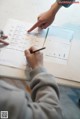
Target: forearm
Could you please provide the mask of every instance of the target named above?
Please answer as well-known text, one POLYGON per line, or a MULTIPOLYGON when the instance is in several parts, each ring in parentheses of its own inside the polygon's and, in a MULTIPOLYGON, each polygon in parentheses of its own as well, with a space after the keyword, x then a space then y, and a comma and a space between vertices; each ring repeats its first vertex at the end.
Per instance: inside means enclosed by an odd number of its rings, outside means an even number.
MULTIPOLYGON (((29 119, 57 119, 62 119, 62 115, 61 110, 59 103, 59 92, 57 84, 54 79, 54 76, 48 73, 44 67, 43 69, 43 57, 42 53, 38 52, 38 53, 31 54, 31 51, 35 51, 36 49, 33 47, 30 48, 30 49, 25 52, 25 54, 27 58, 28 63, 29 63, 32 68, 32 71, 30 73, 31 80, 30 84, 31 90, 31 95, 32 101, 26 99, 28 104, 24 105, 24 107, 27 112, 28 113, 29 111, 30 117, 29 119)), ((25 113, 27 116, 26 111, 25 112, 25 113)))
POLYGON ((60 8, 63 6, 57 3, 59 2, 54 2, 56 3, 52 4, 50 10, 53 10, 51 11, 57 13, 60 8))
POLYGON ((53 18, 62 6, 67 7, 68 7, 76 0, 55 0, 57 1, 53 4, 52 4, 50 9, 49 10, 52 17, 53 15, 53 18))
POLYGON ((31 72, 30 76, 31 74, 31 80, 32 78, 31 82, 32 96, 33 100, 35 100, 37 92, 38 91, 37 88, 39 89, 40 88, 48 86, 48 87, 52 88, 53 91, 54 89, 58 98, 59 96, 58 86, 54 78, 54 76, 48 73, 47 73, 46 69, 42 67, 39 67, 35 69, 31 72))
POLYGON ((53 4, 52 5, 50 9, 54 15, 54 12, 56 14, 62 6, 67 7, 68 7, 76 0, 55 0, 57 1, 53 4))
MULTIPOLYGON (((45 69, 43 68, 38 68, 34 70, 31 73, 32 80, 31 83, 32 95, 32 99, 34 103, 30 106, 32 106, 35 113, 36 114, 34 114, 36 118, 37 116, 38 113, 38 117, 39 117, 40 113, 42 115, 42 119, 54 119, 52 118, 57 119, 62 119, 62 114, 61 109, 59 103, 59 93, 57 84, 54 79, 54 76, 47 73, 45 69), (36 106, 37 110, 35 108, 36 106)), ((40 118, 38 118, 37 118, 38 119, 40 118)))

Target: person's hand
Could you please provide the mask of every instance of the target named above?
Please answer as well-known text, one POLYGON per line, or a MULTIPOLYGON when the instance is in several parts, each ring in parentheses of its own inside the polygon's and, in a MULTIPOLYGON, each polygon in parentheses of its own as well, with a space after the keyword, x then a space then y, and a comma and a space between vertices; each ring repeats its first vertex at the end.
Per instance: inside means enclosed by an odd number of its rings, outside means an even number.
POLYGON ((33 51, 38 50, 34 47, 29 48, 31 49, 25 50, 25 55, 27 60, 30 67, 34 69, 35 68, 42 66, 43 66, 43 54, 40 52, 39 51, 35 53, 30 53, 33 51))
POLYGON ((38 18, 37 24, 36 22, 28 31, 29 32, 30 32, 36 28, 37 27, 42 28, 40 29, 45 29, 50 25, 51 25, 55 18, 55 16, 57 12, 61 6, 56 2, 57 3, 54 3, 48 11, 41 14, 38 18))
POLYGON ((31 28, 27 31, 30 32, 36 28, 37 27, 41 28, 42 29, 46 29, 53 21, 55 17, 55 14, 52 14, 50 10, 46 12, 41 14, 38 18, 37 24, 36 22, 32 27, 33 28, 31 28))
POLYGON ((1 29, 0 32, 0 43, 3 43, 5 45, 9 45, 9 43, 5 41, 3 41, 9 37, 7 36, 5 36, 3 31, 1 29))

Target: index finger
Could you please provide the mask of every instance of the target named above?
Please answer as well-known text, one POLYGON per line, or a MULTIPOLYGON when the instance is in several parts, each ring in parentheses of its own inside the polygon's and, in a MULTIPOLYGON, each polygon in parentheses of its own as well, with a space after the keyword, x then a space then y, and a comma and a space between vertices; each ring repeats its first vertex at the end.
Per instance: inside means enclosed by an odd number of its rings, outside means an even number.
POLYGON ((27 32, 31 32, 33 30, 37 27, 40 26, 41 22, 40 20, 34 24, 27 32))
POLYGON ((0 38, 0 42, 6 45, 9 45, 9 43, 5 41, 0 38))

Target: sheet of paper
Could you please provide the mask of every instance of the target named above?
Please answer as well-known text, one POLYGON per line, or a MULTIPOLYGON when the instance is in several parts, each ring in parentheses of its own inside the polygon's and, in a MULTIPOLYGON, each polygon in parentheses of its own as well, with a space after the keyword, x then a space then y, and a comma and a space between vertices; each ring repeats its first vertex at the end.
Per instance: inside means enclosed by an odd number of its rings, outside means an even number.
POLYGON ((3 47, 1 43, 0 48, 0 64, 21 69, 26 69, 26 63, 27 65, 26 59, 24 55, 24 50, 28 49, 30 46, 34 45, 41 48, 43 44, 45 38, 46 32, 46 30, 41 30, 37 29, 32 32, 28 34, 27 31, 33 24, 29 23, 25 23, 17 20, 10 19, 4 29, 5 34, 8 35, 8 39, 5 41, 9 42, 9 45, 4 47, 3 47))
POLYGON ((48 36, 45 44, 46 48, 45 53, 44 51, 45 59, 46 60, 56 63, 63 64, 67 64, 69 56, 69 54, 70 50, 73 37, 73 31, 72 30, 68 30, 64 28, 55 26, 54 27, 50 27, 48 36))
POLYGON ((13 49, 9 50, 11 49, 5 49, 7 50, 3 49, 0 53, 0 63, 1 65, 5 65, 17 68, 22 69, 26 69, 27 62, 25 56, 24 57, 24 52, 23 52, 16 50, 11 50, 13 49))
POLYGON ((46 33, 46 30, 42 30, 36 29, 32 32, 31 33, 27 33, 27 30, 32 27, 32 25, 34 24, 21 22, 17 20, 9 20, 9 21, 6 26, 4 30, 5 31, 5 35, 6 34, 10 37, 6 40, 11 44, 9 45, 5 48, 12 49, 23 51, 27 48, 33 45, 35 45, 39 47, 42 47, 46 33))
MULTIPOLYGON (((4 47, 1 44, 0 47, 0 64, 3 65, 4 65, 17 68, 24 70, 26 69, 27 62, 25 57, 24 54, 24 50, 29 48, 30 46, 34 45, 41 48, 43 45, 47 31, 48 30, 44 30, 42 31, 37 29, 32 32, 28 34, 27 31, 33 24, 21 22, 21 21, 10 19, 6 26, 5 25, 4 31, 7 36, 8 34, 8 39, 5 41, 9 42, 9 45, 4 47)), ((73 31, 65 29, 60 27, 54 26, 49 28, 49 33, 45 43, 46 49, 45 51, 44 49, 44 56, 45 60, 46 60, 57 63, 62 64, 66 64, 68 60, 69 56, 70 49, 72 41, 73 35, 73 31)))

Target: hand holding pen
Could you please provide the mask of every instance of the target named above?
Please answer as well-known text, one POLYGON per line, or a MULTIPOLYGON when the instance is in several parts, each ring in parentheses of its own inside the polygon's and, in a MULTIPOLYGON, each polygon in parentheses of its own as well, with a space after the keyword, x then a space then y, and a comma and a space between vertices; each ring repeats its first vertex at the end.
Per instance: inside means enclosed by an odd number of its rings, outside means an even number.
POLYGON ((9 45, 9 43, 5 41, 3 41, 9 37, 7 36, 5 36, 3 31, 1 29, 0 32, 0 43, 3 43, 5 45, 9 45))
POLYGON ((29 65, 32 69, 39 67, 42 67, 43 65, 43 55, 40 51, 44 49, 45 49, 45 47, 43 48, 37 49, 34 47, 32 47, 30 48, 26 50, 25 49, 25 54, 27 61, 29 65))

